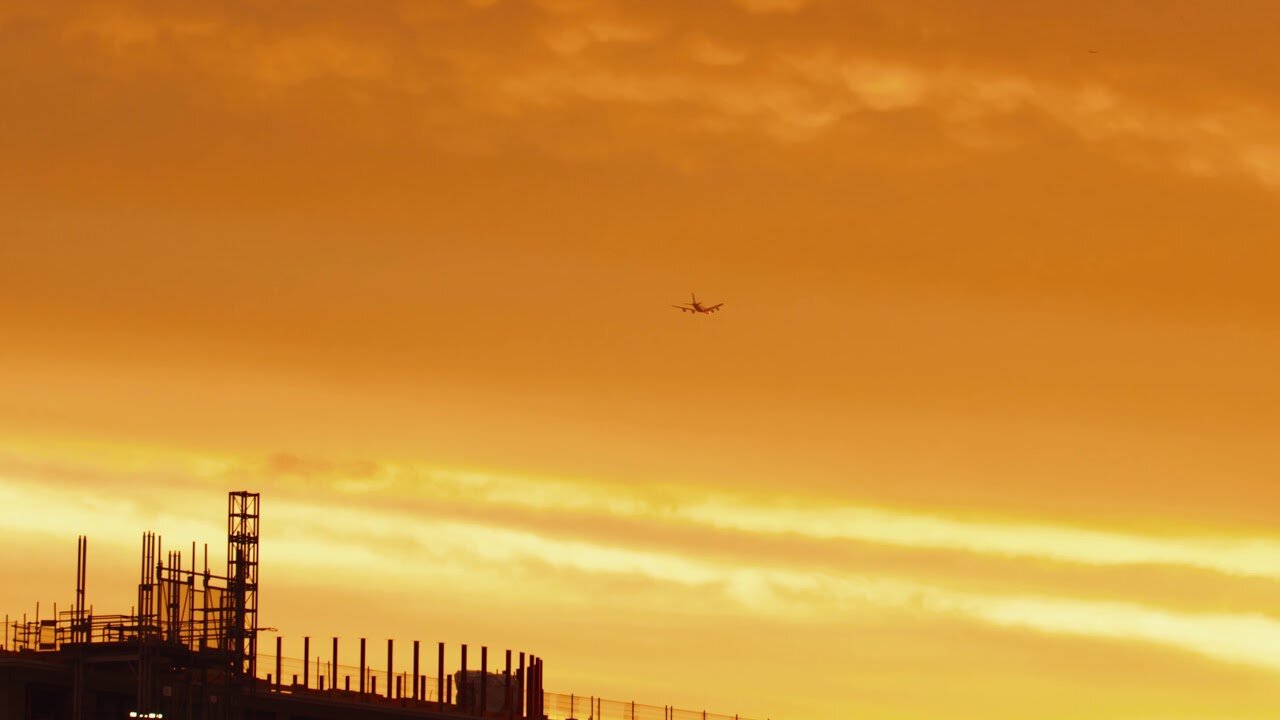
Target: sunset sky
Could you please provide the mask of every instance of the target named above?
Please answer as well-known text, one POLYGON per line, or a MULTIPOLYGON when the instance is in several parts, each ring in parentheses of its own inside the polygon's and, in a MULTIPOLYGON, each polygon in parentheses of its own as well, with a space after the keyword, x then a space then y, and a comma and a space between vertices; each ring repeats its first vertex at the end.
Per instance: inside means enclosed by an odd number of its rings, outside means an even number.
POLYGON ((76 534, 89 535, 89 598, 101 612, 129 611, 142 530, 163 532, 167 547, 224 546, 227 490, 262 492, 262 617, 300 656, 302 635, 527 648, 545 657, 547 689, 776 720, 951 718, 1272 719, 1280 702, 1280 140, 1280 4, 1013 0, 416 0, 365 2, 0 2, 0 614, 73 600, 76 534), (712 317, 675 311, 691 292, 726 307, 712 317))

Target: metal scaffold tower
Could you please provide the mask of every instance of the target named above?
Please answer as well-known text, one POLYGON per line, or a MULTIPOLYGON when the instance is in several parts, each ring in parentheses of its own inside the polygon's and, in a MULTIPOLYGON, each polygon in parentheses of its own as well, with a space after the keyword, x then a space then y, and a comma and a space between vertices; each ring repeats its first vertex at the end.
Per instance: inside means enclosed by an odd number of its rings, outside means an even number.
POLYGON ((230 671, 251 678, 256 677, 258 621, 259 511, 261 494, 244 491, 229 492, 228 505, 227 579, 233 618, 228 631, 230 646, 230 671))

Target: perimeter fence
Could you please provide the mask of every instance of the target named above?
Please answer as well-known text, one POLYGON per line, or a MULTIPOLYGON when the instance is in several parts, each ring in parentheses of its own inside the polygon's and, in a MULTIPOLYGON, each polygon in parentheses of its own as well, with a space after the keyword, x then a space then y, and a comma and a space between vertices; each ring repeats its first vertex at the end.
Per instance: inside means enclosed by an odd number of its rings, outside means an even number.
POLYGON ((658 706, 626 701, 609 700, 595 697, 545 691, 544 696, 544 711, 549 720, 750 720, 738 715, 731 715, 675 708, 671 706, 658 706))
MULTIPOLYGON (((377 668, 371 663, 364 668, 363 692, 361 692, 361 668, 357 665, 341 664, 335 667, 329 660, 314 655, 309 664, 298 658, 260 653, 257 666, 260 679, 270 681, 271 689, 286 692, 330 693, 367 702, 384 703, 388 701, 414 702, 414 676, 409 667, 401 666, 389 674, 385 667, 377 668)), ((600 697, 543 691, 544 714, 548 720, 752 720, 743 716, 606 699, 600 697)), ((416 701, 458 707, 460 699, 452 674, 442 679, 420 671, 416 701)), ((490 717, 501 702, 503 690, 495 684, 490 690, 490 717)), ((478 703, 472 703, 473 709, 478 710, 478 703)))

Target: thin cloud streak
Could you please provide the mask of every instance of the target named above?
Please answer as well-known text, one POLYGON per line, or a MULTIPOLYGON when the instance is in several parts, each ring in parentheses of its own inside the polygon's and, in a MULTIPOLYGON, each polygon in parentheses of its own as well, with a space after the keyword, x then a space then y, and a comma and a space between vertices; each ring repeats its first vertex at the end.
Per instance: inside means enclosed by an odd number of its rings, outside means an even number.
MULTIPOLYGON (((710 594, 711 607, 730 606, 746 613, 805 622, 864 607, 957 618, 989 625, 1126 642, 1154 643, 1225 662, 1237 663, 1280 673, 1280 657, 1273 652, 1280 643, 1280 621, 1255 615, 1179 613, 1132 603, 961 592, 898 578, 769 569, 741 563, 711 562, 679 555, 556 538, 475 523, 425 522, 406 514, 277 500, 272 511, 282 541, 273 546, 272 562, 282 569, 322 568, 350 579, 365 577, 394 578, 402 588, 430 584, 441 576, 466 576, 485 585, 499 586, 515 567, 530 565, 570 571, 590 577, 634 576, 662 586, 693 588, 710 594), (430 562, 409 562, 429 547, 430 562), (378 550, 390 546, 399 551, 378 550)), ((130 512, 100 513, 82 489, 42 489, 0 477, 0 498, 10 507, 54 508, 60 527, 73 527, 84 533, 102 529, 116 536, 144 518, 130 512)), ((5 514, 0 529, 8 533, 51 532, 45 513, 5 514)), ((166 526, 186 527, 192 519, 174 516, 158 519, 166 526)), ((196 523, 195 527, 216 534, 215 526, 196 523)))
POLYGON ((1280 580, 1280 541, 1256 538, 1153 537, 1034 523, 999 523, 956 520, 938 516, 864 507, 826 508, 786 508, 751 506, 730 499, 683 507, 675 515, 713 527, 758 533, 793 534, 814 538, 855 540, 918 548, 941 548, 985 554, 1036 558, 1097 565, 1159 564, 1188 566, 1222 573, 1280 580))
POLYGON ((425 480, 415 488, 430 495, 471 498, 480 503, 645 518, 659 517, 719 529, 768 534, 789 534, 818 539, 840 539, 905 547, 937 549, 1108 566, 1143 564, 1183 566, 1227 574, 1280 580, 1280 541, 1269 538, 1147 536, 1032 522, 998 522, 959 520, 927 513, 854 506, 836 507, 779 506, 777 502, 754 504, 728 495, 706 496, 695 490, 665 489, 654 499, 619 488, 545 479, 432 469, 411 473, 425 480))
MULTIPOLYGON (((414 462, 336 462, 279 455, 262 462, 208 456, 175 458, 177 474, 207 483, 240 484, 250 478, 271 477, 273 486, 295 498, 312 497, 318 491, 341 498, 343 506, 398 511, 402 508, 383 502, 390 497, 419 501, 445 500, 477 508, 482 518, 485 508, 504 508, 669 523, 759 535, 786 535, 819 540, 843 540, 905 548, 934 549, 1001 557, 1035 559, 1099 566, 1153 565, 1190 568, 1235 576, 1280 580, 1280 539, 1261 537, 1143 535, 1085 528, 1034 520, 1002 521, 956 519, 937 513, 851 505, 836 507, 803 504, 795 498, 770 498, 766 501, 687 488, 649 484, 642 493, 626 486, 593 484, 585 481, 445 468, 414 462)), ((7 460, 1 467, 33 477, 41 473, 39 462, 7 460)), ((76 485, 92 477, 107 481, 101 468, 64 480, 76 485)), ((126 455, 121 455, 122 470, 132 464, 126 455)))

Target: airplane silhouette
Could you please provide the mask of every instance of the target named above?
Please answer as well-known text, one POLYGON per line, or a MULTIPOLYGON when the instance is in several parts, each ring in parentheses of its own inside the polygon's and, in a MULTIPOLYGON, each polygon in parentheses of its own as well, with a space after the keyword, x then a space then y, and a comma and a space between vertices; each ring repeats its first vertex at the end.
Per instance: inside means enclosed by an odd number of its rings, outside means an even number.
POLYGON ((682 310, 682 312, 700 313, 709 314, 715 312, 724 305, 721 303, 711 306, 704 306, 696 300, 696 294, 691 294, 692 301, 690 304, 676 305, 671 306, 682 310))

